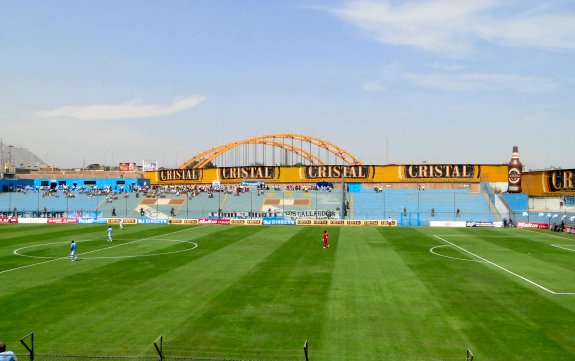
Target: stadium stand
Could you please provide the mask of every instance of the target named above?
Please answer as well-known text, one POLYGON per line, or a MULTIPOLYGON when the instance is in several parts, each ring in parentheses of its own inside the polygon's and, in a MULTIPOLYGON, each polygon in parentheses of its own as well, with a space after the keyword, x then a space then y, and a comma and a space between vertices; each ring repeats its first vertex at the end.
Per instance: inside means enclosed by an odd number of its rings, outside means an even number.
POLYGON ((452 221, 456 220, 469 221, 491 221, 500 220, 499 215, 492 210, 488 197, 481 193, 470 192, 466 189, 431 189, 427 190, 407 189, 384 189, 379 192, 364 190, 360 192, 350 194, 352 208, 351 213, 351 219, 386 219, 390 217, 398 220, 400 225, 428 225, 431 220, 444 221, 452 221))

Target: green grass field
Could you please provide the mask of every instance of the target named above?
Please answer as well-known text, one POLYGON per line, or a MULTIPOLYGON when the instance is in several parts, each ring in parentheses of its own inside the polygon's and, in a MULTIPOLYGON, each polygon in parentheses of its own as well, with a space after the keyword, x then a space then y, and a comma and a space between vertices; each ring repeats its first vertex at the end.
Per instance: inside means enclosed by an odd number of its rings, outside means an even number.
POLYGON ((17 340, 34 331, 37 354, 120 355, 154 355, 153 341, 162 334, 165 355, 229 359, 304 360, 303 343, 309 341, 311 361, 365 360, 465 360, 465 349, 470 348, 478 360, 575 360, 575 237, 548 232, 512 229, 481 229, 329 227, 331 248, 322 249, 322 227, 181 226, 151 225, 126 226, 124 232, 115 227, 114 242, 106 242, 106 225, 4 225, 0 227, 0 337, 16 354, 27 354, 17 340), (70 240, 77 241, 79 261, 73 263, 67 258, 70 240))

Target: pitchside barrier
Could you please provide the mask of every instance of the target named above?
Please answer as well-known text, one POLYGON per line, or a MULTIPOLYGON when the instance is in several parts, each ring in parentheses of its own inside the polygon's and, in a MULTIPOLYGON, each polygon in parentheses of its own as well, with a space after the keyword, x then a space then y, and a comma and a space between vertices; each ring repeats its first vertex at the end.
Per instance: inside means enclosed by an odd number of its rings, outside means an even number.
POLYGON ((295 220, 285 219, 275 219, 271 220, 267 219, 236 219, 217 218, 213 219, 172 219, 167 222, 170 224, 179 225, 202 224, 220 224, 243 225, 291 225, 314 226, 396 226, 398 225, 396 220, 336 220, 314 219, 299 219, 295 220))
MULTIPOLYGON (((114 355, 92 354, 81 354, 43 353, 35 353, 34 333, 30 333, 19 340, 28 353, 17 353, 16 355, 20 361, 28 360, 33 361, 50 361, 79 360, 102 361, 139 360, 201 360, 234 361, 294 361, 309 360, 308 347, 307 339, 304 344, 304 353, 302 356, 301 351, 294 350, 292 354, 287 354, 280 359, 275 358, 271 359, 260 358, 256 359, 247 359, 228 357, 230 358, 218 356, 218 357, 194 355, 182 355, 181 352, 176 355, 171 354, 165 350, 163 336, 159 336, 153 343, 153 349, 154 353, 143 355, 114 355)), ((274 352, 275 356, 279 352, 274 352)), ((285 354, 286 350, 281 352, 285 354)))
MULTIPOLYGON (((127 218, 122 218, 124 226, 128 225, 143 224, 160 224, 183 225, 206 225, 210 224, 229 225, 289 225, 318 226, 398 226, 397 220, 346 220, 324 219, 288 219, 274 218, 252 219, 209 218, 192 219, 172 218, 174 219, 127 218)), ((120 225, 120 218, 89 219, 81 218, 52 218, 48 219, 44 218, 40 219, 34 218, 0 218, 0 224, 15 224, 19 223, 40 224, 99 224, 120 225)))
MULTIPOLYGON (((281 359, 277 358, 278 353, 274 352, 274 359, 269 359, 261 358, 253 359, 229 358, 220 356, 216 357, 211 356, 187 355, 182 355, 181 352, 176 355, 172 355, 164 349, 164 341, 163 336, 159 336, 153 343, 150 354, 142 355, 114 355, 92 354, 76 354, 46 353, 35 353, 34 333, 30 333, 19 340, 28 353, 20 353, 16 354, 19 360, 42 361, 86 360, 95 361, 110 361, 133 360, 195 360, 228 361, 293 361, 310 360, 310 353, 308 340, 305 340, 303 347, 303 355, 298 351, 294 350, 292 354, 287 355, 285 350, 280 353, 285 354, 281 359)), ((465 361, 474 361, 474 356, 470 348, 466 348, 465 361)))

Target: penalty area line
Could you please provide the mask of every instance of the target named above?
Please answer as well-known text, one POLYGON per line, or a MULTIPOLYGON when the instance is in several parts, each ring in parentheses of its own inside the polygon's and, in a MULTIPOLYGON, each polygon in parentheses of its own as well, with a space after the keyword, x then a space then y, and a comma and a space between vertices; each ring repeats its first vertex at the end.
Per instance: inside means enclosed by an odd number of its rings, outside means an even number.
POLYGON ((575 293, 565 292, 556 292, 537 283, 527 278, 507 269, 506 268, 495 263, 482 257, 455 244, 439 236, 434 235, 434 237, 473 256, 502 270, 526 282, 551 294, 556 295, 575 295, 575 293))

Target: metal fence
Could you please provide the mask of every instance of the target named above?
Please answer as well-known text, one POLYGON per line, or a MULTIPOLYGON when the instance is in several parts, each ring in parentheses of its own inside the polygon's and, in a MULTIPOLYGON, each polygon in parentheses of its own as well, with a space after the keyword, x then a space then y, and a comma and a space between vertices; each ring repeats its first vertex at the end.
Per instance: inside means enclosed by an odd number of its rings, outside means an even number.
POLYGON ((34 333, 30 333, 19 340, 22 345, 27 351, 27 354, 21 353, 16 355, 20 361, 26 360, 35 361, 59 361, 76 360, 105 361, 138 360, 201 360, 224 361, 295 361, 308 360, 308 343, 306 339, 303 350, 287 350, 275 352, 274 357, 264 358, 245 358, 218 356, 219 357, 191 355, 182 354, 182 350, 177 350, 174 354, 170 354, 165 351, 163 336, 158 337, 153 344, 156 353, 141 355, 113 355, 95 354, 65 353, 35 353, 34 333))

